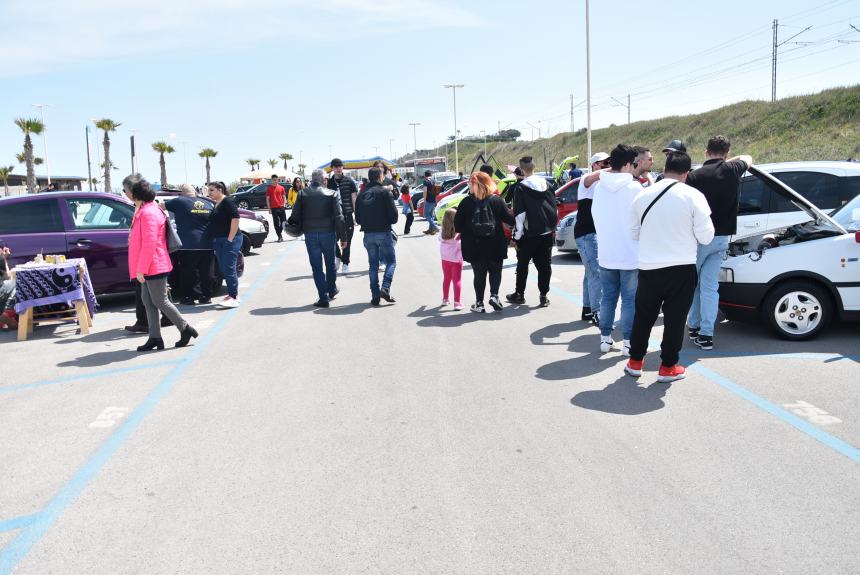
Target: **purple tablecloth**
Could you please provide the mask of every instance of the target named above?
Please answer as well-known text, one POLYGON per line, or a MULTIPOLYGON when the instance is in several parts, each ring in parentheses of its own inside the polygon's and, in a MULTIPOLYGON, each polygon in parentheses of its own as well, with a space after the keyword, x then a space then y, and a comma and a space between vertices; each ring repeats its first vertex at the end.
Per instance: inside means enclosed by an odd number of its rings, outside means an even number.
POLYGON ((63 264, 47 264, 31 267, 19 267, 15 268, 16 288, 16 302, 15 311, 20 315, 29 308, 54 304, 68 303, 74 300, 84 299, 87 303, 90 317, 94 316, 97 303, 86 265, 85 259, 69 259, 63 264), (83 270, 83 278, 80 277, 79 268, 83 270))

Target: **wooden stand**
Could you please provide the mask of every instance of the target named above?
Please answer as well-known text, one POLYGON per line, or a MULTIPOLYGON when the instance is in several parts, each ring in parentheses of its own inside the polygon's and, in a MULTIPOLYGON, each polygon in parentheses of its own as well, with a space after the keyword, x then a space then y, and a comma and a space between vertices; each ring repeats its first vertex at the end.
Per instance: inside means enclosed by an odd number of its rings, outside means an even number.
MULTIPOLYGON (((50 323, 67 323, 74 320, 78 323, 82 335, 88 335, 93 324, 86 301, 82 299, 78 299, 69 301, 74 307, 66 311, 54 312, 45 312, 35 313, 33 307, 28 308, 24 313, 19 316, 18 335, 18 341, 25 341, 32 332, 35 323, 43 324, 50 323)), ((83 268, 79 268, 80 277, 84 278, 83 268)), ((15 273, 13 270, 12 276, 14 280, 15 273)))

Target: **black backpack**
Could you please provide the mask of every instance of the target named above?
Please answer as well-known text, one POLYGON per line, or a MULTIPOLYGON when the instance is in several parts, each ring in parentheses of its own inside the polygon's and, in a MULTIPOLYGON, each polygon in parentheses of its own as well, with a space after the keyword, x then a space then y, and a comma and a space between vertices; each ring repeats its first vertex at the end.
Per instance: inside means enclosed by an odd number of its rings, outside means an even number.
POLYGON ((490 205, 489 198, 485 198, 476 202, 476 207, 472 217, 472 223, 473 235, 478 238, 484 238, 491 237, 495 234, 496 222, 494 213, 490 205))

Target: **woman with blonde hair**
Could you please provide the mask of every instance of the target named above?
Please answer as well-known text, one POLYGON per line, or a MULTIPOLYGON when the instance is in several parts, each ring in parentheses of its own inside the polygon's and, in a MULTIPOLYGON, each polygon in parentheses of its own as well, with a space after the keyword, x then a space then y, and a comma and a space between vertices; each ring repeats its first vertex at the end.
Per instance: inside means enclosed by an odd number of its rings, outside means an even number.
POLYGON ((489 276, 490 290, 489 304, 498 312, 502 311, 503 307, 498 295, 501 282, 502 265, 507 256, 507 240, 501 223, 514 227, 515 219, 505 203, 498 195, 498 189, 494 180, 484 172, 474 172, 470 179, 470 193, 458 206, 454 221, 455 229, 461 236, 461 246, 463 259, 472 265, 476 298, 475 304, 471 306, 471 312, 484 313, 484 297, 487 279, 489 276))

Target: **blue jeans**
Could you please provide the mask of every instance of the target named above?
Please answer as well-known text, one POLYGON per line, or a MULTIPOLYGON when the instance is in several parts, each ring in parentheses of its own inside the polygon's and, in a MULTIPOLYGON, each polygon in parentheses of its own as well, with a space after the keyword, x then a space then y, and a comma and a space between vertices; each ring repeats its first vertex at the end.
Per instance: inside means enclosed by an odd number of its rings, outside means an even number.
POLYGON ((600 278, 600 269, 598 261, 598 252, 597 237, 595 233, 590 233, 575 239, 579 251, 580 257, 584 267, 585 274, 583 282, 583 307, 591 307, 593 311, 599 311, 601 305, 602 289, 600 278))
POLYGON ((336 293, 336 269, 335 264, 336 236, 335 232, 305 232, 305 242, 316 288, 318 292, 319 299, 323 301, 329 301, 330 296, 336 293), (323 263, 326 269, 323 270, 323 263))
POLYGON ((227 237, 215 237, 213 240, 214 253, 220 269, 227 285, 228 294, 233 298, 238 298, 238 279, 237 262, 243 241, 243 237, 241 233, 237 233, 232 242, 228 241, 227 237))
POLYGON ((612 334, 615 317, 615 313, 619 295, 621 296, 621 332, 624 340, 629 340, 631 336, 635 310, 635 302, 638 283, 638 270, 617 270, 600 267, 599 271, 602 290, 602 296, 599 315, 601 336, 607 337, 612 334))
POLYGON ((709 244, 698 246, 696 267, 698 272, 698 283, 688 317, 687 323, 690 328, 699 329, 701 335, 713 336, 717 317, 719 297, 718 293, 719 281, 719 270, 724 257, 727 252, 729 241, 729 236, 716 236, 709 244))
POLYGON ((435 219, 435 212, 436 204, 434 201, 433 203, 425 202, 424 207, 424 215, 427 220, 429 224, 428 230, 434 230, 438 229, 435 219))
POLYGON ((394 242, 390 231, 384 232, 365 232, 363 242, 368 254, 370 288, 373 299, 377 299, 381 296, 378 275, 378 270, 380 261, 386 264, 381 288, 389 292, 396 266, 396 259, 394 242))

